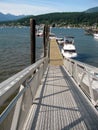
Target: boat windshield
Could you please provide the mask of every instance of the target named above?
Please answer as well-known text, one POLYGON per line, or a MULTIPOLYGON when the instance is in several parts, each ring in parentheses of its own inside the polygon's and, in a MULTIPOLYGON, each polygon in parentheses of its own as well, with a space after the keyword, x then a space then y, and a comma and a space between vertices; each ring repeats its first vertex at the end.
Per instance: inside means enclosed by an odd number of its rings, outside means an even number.
POLYGON ((64 52, 76 53, 75 52, 77 51, 75 50, 64 50, 64 52))
POLYGON ((73 42, 68 40, 65 40, 65 44, 73 44, 73 42))
POLYGON ((74 42, 74 37, 66 37, 64 38, 65 44, 73 44, 74 42))

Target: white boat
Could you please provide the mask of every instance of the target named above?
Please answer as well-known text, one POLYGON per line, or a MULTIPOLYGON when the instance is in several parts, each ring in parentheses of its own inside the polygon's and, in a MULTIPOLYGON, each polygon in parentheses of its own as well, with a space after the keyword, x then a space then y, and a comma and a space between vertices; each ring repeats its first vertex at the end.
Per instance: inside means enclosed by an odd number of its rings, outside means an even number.
POLYGON ((37 36, 42 37, 43 35, 43 30, 37 30, 36 35, 37 36))
POLYGON ((64 44, 62 49, 61 50, 62 55, 67 58, 73 58, 77 56, 76 49, 74 43, 74 37, 65 37, 64 40, 64 44))
POLYGON ((94 34, 94 38, 98 39, 98 33, 94 33, 93 36, 94 34))
POLYGON ((59 45, 63 45, 64 43, 64 38, 56 38, 56 40, 59 45))
POLYGON ((56 39, 56 35, 54 33, 50 33, 49 35, 49 39, 56 39))
POLYGON ((50 33, 49 35, 49 39, 56 39, 56 41, 59 45, 63 45, 64 43, 64 38, 62 38, 58 37, 60 38, 56 37, 56 35, 54 33, 50 33))

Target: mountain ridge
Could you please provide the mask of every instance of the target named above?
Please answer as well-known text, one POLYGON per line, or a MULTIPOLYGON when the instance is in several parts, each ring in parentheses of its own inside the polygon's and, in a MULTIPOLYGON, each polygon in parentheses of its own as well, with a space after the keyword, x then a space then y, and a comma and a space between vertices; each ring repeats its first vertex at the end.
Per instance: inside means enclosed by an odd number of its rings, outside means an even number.
POLYGON ((93 13, 98 12, 98 6, 96 7, 90 8, 85 11, 85 13, 93 13))
POLYGON ((0 13, 0 21, 6 21, 17 20, 21 18, 25 17, 25 15, 17 15, 19 16, 14 15, 7 13, 9 14, 3 14, 1 11, 0 13))
MULTIPOLYGON (((30 16, 34 18, 43 17, 45 16, 45 18, 46 16, 48 21, 50 17, 51 21, 53 17, 54 19, 54 16, 52 17, 53 14, 57 15, 55 16, 58 17, 62 20, 64 17, 63 15, 63 17, 59 17, 59 13, 60 15, 66 13, 68 17, 68 14, 70 18, 71 17, 76 13, 74 12, 70 12, 70 13, 64 12, 60 13, 60 12, 55 13, 51 13, 39 15, 36 16, 32 15, 18 15, 18 16, 10 14, 3 14, 1 11, 0 14, 0 22, 4 22, 9 21, 7 22, 18 20, 24 19, 24 20, 28 18, 26 17, 30 18, 30 16), (71 14, 72 16, 69 15, 71 14)), ((77 15, 79 14, 77 13, 82 14, 81 17, 83 17, 83 13, 90 15, 88 14, 92 13, 90 14, 94 13, 98 13, 98 7, 92 7, 94 8, 90 8, 82 12, 77 12, 76 16, 77 15)))

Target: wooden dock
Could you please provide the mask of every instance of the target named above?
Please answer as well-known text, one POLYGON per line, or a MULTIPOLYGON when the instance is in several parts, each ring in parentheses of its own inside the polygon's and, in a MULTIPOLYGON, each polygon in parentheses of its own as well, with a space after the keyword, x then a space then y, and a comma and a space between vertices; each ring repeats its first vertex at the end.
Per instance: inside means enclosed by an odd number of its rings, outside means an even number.
POLYGON ((52 40, 50 46, 51 47, 50 54, 50 64, 45 74, 35 98, 33 102, 33 109, 32 107, 33 112, 33 116, 32 121, 31 130, 98 130, 98 114, 87 99, 77 87, 73 81, 72 81, 70 76, 67 73, 63 65, 62 64, 62 59, 60 55, 59 50, 57 53, 57 46, 55 40, 52 40))
POLYGON ((51 39, 50 46, 50 65, 57 65, 55 66, 59 65, 63 65, 63 59, 57 44, 56 41, 56 39, 51 39))

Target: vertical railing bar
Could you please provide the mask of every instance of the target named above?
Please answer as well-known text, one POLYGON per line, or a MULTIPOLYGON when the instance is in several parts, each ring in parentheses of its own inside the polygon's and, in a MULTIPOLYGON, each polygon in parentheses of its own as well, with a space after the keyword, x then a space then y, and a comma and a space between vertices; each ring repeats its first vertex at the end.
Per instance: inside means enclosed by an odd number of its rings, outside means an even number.
POLYGON ((78 74, 77 63, 75 63, 75 79, 78 85, 78 74))
POLYGON ((82 82, 85 75, 85 71, 82 75, 82 76, 79 82, 78 83, 79 86, 82 82))
MULTIPOLYGON (((21 96, 17 102, 16 105, 13 118, 11 128, 11 130, 16 130, 17 128, 18 121, 21 108, 22 101, 23 97, 23 95, 21 95, 21 96)), ((21 84, 19 92, 23 90, 22 89, 25 87, 22 85, 21 84)))
POLYGON ((0 118, 0 123, 2 123, 2 122, 10 112, 12 109, 16 104, 16 103, 20 97, 26 90, 27 88, 25 86, 25 88, 21 90, 21 91, 12 101, 4 111, 1 115, 0 118))
POLYGON ((90 95, 92 104, 93 102, 94 104, 94 95, 92 87, 91 76, 89 73, 87 73, 88 75, 89 87, 90 95))

